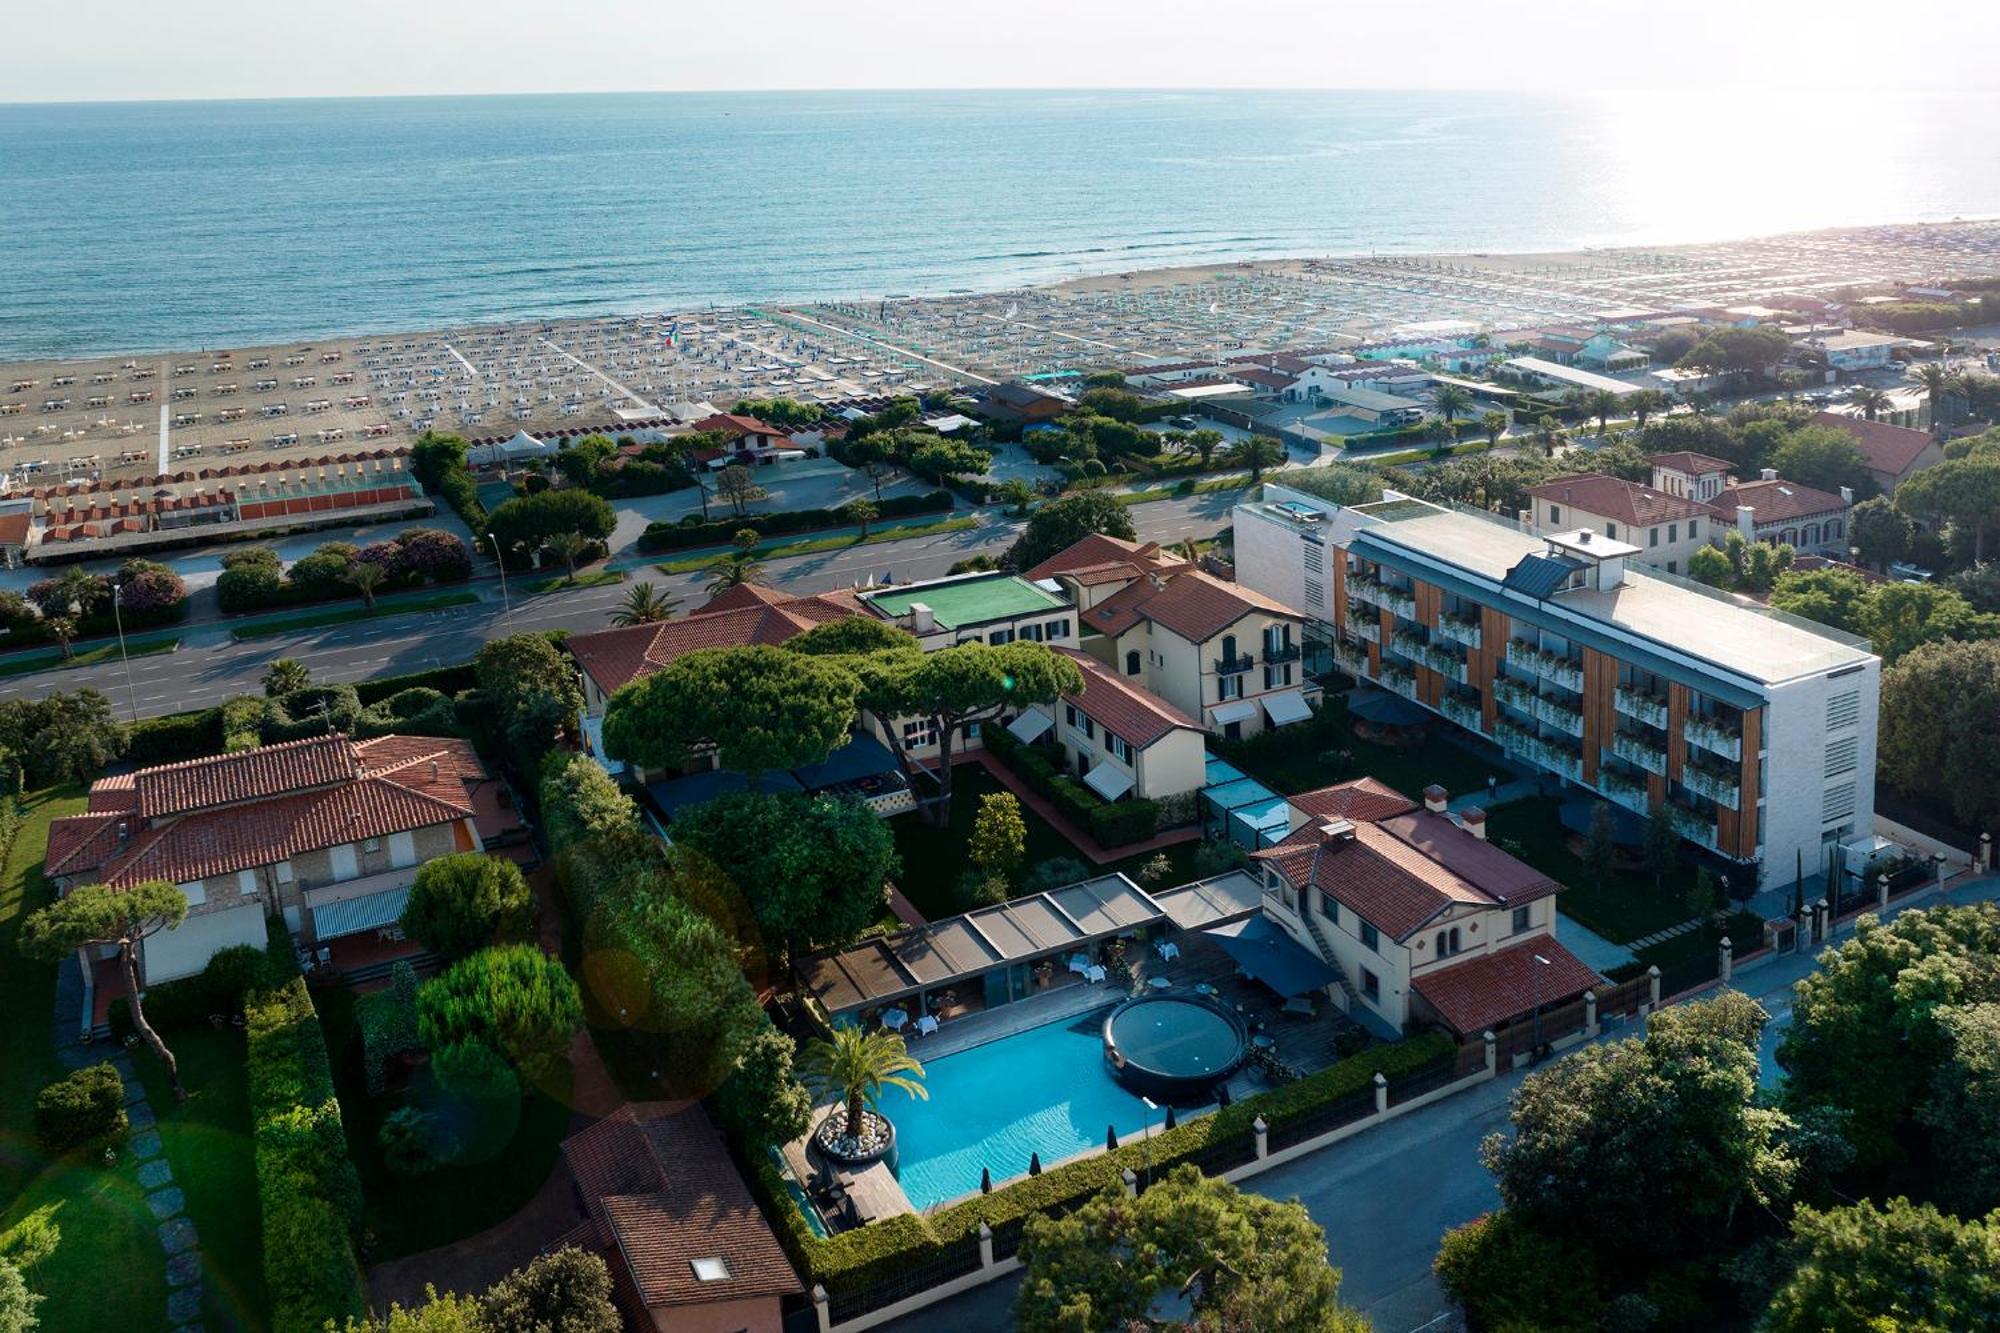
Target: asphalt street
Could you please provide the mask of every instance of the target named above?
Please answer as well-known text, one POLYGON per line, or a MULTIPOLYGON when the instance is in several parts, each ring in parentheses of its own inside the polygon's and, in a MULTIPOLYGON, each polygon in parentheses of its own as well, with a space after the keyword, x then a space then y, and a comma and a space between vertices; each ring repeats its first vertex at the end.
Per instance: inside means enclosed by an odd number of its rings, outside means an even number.
MULTIPOLYGON (((648 559, 620 559, 627 582, 504 601, 499 581, 485 578, 472 585, 485 599, 475 605, 395 615, 238 643, 230 639, 226 622, 202 622, 178 630, 183 645, 173 653, 131 658, 128 669, 117 660, 0 679, 0 698, 39 696, 50 691, 95 687, 112 699, 120 716, 151 717, 218 703, 231 696, 259 691, 261 674, 271 661, 286 656, 305 662, 319 682, 340 684, 468 661, 488 639, 522 631, 566 628, 578 632, 604 628, 631 583, 647 579, 687 607, 700 603, 705 574, 661 574, 648 559)), ((989 509, 975 528, 765 562, 767 581, 774 587, 801 594, 847 587, 872 577, 905 583, 944 575, 953 563, 984 551, 998 556, 1012 542, 1020 525, 989 509)), ((1139 504, 1131 510, 1141 538, 1168 543, 1211 535, 1228 526, 1230 509, 1244 492, 1232 491, 1139 504)))

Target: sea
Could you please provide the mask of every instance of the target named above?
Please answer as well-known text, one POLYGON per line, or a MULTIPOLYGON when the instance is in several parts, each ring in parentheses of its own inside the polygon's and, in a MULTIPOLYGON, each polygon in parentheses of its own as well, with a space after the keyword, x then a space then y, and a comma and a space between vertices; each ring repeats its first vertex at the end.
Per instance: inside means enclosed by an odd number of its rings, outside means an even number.
POLYGON ((1014 92, 654 94, 0 105, 0 360, 244 345, 319 336, 763 302, 1001 289, 1088 274, 1263 257, 1521 251, 1701 241, 1822 227, 2000 215, 2000 94, 1872 97, 1860 90, 1815 101, 1796 94, 1701 93, 1589 97, 1367 92, 1014 92))

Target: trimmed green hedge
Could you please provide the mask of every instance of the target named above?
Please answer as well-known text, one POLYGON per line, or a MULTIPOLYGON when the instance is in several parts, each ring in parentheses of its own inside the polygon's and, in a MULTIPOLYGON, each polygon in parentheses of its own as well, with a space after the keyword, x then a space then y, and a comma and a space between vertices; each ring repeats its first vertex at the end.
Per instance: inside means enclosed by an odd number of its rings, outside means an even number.
POLYGON ((1113 803, 1105 802, 1081 782, 1059 771, 1047 747, 1023 745, 1002 727, 985 728, 981 736, 990 752, 1025 781, 1031 789, 1047 798, 1068 820, 1089 833, 1102 847, 1118 847, 1152 838, 1159 830, 1159 811, 1155 802, 1139 798, 1113 803))
POLYGON ((271 1333, 317 1333, 329 1321, 361 1316, 366 1306, 362 1276, 351 1239, 363 1203, 359 1178, 350 1158, 324 1037, 303 978, 295 973, 287 980, 246 997, 249 1097, 262 1223, 264 1272, 272 1310, 271 1333))
POLYGON ((813 1232, 766 1154, 753 1161, 753 1180, 763 1196, 766 1213, 779 1222, 781 1239, 811 1282, 823 1283, 831 1294, 852 1297, 870 1286, 915 1269, 945 1261, 976 1243, 982 1222, 997 1232, 1020 1225, 1032 1214, 1065 1210, 1121 1181, 1124 1170, 1164 1172, 1184 1162, 1250 1161, 1254 1156, 1253 1122, 1261 1115, 1272 1131, 1370 1088, 1377 1071, 1392 1081, 1438 1067, 1455 1056, 1456 1044, 1444 1033, 1430 1033, 1394 1045, 1371 1049, 1308 1076, 1151 1135, 1149 1142, 1122 1143, 1118 1149, 1062 1165, 924 1216, 904 1215, 826 1239, 813 1232))
MULTIPOLYGON (((643 554, 703 547, 729 545, 737 531, 747 528, 765 537, 792 534, 817 529, 853 526, 838 510, 806 509, 755 514, 704 521, 697 519, 675 523, 655 522, 648 525, 638 539, 637 548, 643 554)), ((935 490, 920 496, 893 496, 879 501, 875 522, 914 515, 950 511, 956 504, 950 491, 935 490)))

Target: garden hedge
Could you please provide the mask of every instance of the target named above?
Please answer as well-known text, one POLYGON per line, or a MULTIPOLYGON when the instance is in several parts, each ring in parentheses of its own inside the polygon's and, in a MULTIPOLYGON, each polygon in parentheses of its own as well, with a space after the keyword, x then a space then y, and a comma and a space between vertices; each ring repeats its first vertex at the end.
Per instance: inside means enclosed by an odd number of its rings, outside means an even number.
MULTIPOLYGON (((151 1027, 163 1033, 204 1025, 212 1014, 233 1015, 242 1011, 247 990, 270 979, 268 952, 251 945, 235 945, 217 951, 198 975, 146 986, 144 990, 145 1013, 151 1027)), ((114 1037, 121 1041, 133 1032, 128 998, 121 996, 112 1001, 107 1016, 114 1037)))
POLYGON ((1002 727, 986 728, 981 735, 989 751, 1024 780, 1032 790, 1046 797, 1068 820, 1089 833, 1103 848, 1122 846, 1154 837, 1160 826, 1160 811, 1155 802, 1141 798, 1108 804, 1080 782, 1059 771, 1046 746, 1023 745, 1002 727))
MULTIPOLYGON (((701 547, 729 545, 737 531, 748 528, 763 537, 789 535, 817 529, 852 526, 836 509, 805 509, 720 518, 704 521, 692 515, 680 523, 655 522, 648 525, 638 539, 637 550, 647 554, 701 547)), ((919 496, 892 496, 877 502, 878 515, 874 522, 902 517, 950 511, 956 502, 948 490, 935 490, 919 496)))
POLYGON ((262 1225, 264 1275, 271 1305, 271 1333, 319 1333, 327 1321, 361 1316, 365 1303, 362 1277, 351 1239, 363 1202, 358 1175, 350 1159, 324 1037, 304 980, 294 972, 289 979, 246 996, 249 1096, 262 1225))
POLYGON ((1392 1081, 1436 1068, 1454 1057, 1456 1045, 1448 1035, 1434 1032, 1347 1058, 1323 1070, 1151 1135, 1149 1141, 1123 1143, 1118 1149, 1062 1165, 922 1216, 904 1215, 826 1239, 815 1234, 766 1154, 753 1161, 753 1180, 762 1195, 766 1213, 779 1222, 780 1237, 801 1269, 835 1296, 848 1295, 975 1247, 981 1223, 998 1232, 1034 1214, 1065 1210, 1111 1186, 1121 1185, 1124 1170, 1160 1172, 1235 1147, 1242 1162, 1254 1157, 1252 1124, 1260 1115, 1272 1131, 1369 1089, 1377 1071, 1392 1081))

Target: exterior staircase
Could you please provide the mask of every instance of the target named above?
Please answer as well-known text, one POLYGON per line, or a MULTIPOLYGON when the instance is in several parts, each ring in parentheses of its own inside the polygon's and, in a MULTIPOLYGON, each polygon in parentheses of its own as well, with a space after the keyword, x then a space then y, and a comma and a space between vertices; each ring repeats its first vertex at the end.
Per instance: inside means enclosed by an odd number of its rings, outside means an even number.
MULTIPOLYGON (((1356 1012, 1360 1007, 1359 997, 1318 925, 1319 915, 1308 903, 1302 903, 1300 915, 1319 955, 1336 973, 1336 983, 1343 996, 1343 1008, 1350 1013, 1356 1012)), ((1317 890, 1309 890, 1302 896, 1309 897, 1317 890)))

